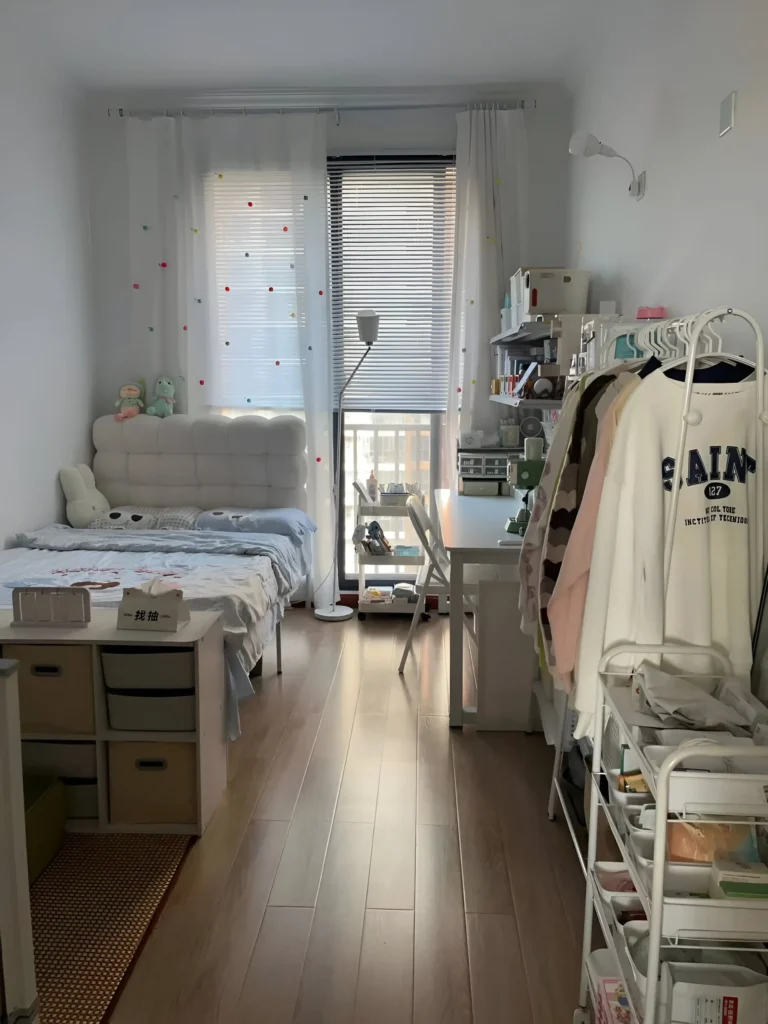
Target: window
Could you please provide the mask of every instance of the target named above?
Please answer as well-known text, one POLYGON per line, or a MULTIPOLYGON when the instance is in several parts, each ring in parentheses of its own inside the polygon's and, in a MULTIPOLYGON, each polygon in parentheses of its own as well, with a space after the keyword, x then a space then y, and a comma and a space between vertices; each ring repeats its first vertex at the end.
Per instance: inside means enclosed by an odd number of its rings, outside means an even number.
MULTIPOLYGON (((340 578, 349 585, 358 568, 351 538, 355 522, 354 479, 366 482, 372 471, 380 487, 393 483, 417 484, 428 502, 434 485, 439 457, 439 419, 447 404, 455 203, 455 169, 453 157, 423 158, 342 158, 329 160, 330 260, 335 391, 336 395, 362 353, 355 318, 359 309, 374 308, 381 316, 378 340, 344 397, 343 419, 340 578)), ((392 544, 414 544, 418 541, 407 518, 381 516, 381 525, 392 544)), ((367 567, 366 576, 403 579, 414 576, 412 567, 367 567)))
POLYGON ((330 255, 335 394, 361 356, 355 316, 360 309, 374 307, 381 317, 378 341, 343 399, 346 408, 386 411, 439 412, 446 410, 449 369, 449 345, 454 244, 455 193, 455 161, 445 157, 411 158, 337 158, 329 161, 330 255))
POLYGON ((271 171, 228 171, 222 181, 213 173, 205 181, 205 198, 215 251, 213 283, 210 300, 216 304, 218 327, 209 361, 216 407, 241 414, 259 407, 289 411, 301 410, 304 405, 301 371, 299 334, 304 292, 301 277, 304 260, 301 204, 297 205, 291 172, 276 169, 271 171))
MULTIPOLYGON (((392 483, 406 482, 417 485, 427 502, 433 486, 431 454, 437 447, 433 439, 433 415, 421 413, 377 413, 346 410, 344 414, 343 489, 343 527, 340 544, 341 550, 339 561, 342 581, 358 569, 351 537, 355 524, 356 497, 352 482, 356 479, 365 484, 372 472, 380 488, 392 483)), ((382 515, 377 519, 392 544, 416 545, 419 541, 408 518, 382 515)), ((368 565, 366 575, 381 580, 394 577, 401 579, 413 578, 413 568, 408 566, 388 566, 380 568, 368 565)))

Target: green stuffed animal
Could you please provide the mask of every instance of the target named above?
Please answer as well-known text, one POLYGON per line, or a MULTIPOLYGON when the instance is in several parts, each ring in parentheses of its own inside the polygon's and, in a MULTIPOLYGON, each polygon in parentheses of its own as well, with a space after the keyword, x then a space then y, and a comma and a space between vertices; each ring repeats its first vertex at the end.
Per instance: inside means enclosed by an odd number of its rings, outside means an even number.
POLYGON ((173 414, 173 407, 175 400, 175 385, 170 377, 158 378, 155 388, 155 396, 152 405, 148 407, 146 411, 147 415, 156 416, 163 418, 173 414))

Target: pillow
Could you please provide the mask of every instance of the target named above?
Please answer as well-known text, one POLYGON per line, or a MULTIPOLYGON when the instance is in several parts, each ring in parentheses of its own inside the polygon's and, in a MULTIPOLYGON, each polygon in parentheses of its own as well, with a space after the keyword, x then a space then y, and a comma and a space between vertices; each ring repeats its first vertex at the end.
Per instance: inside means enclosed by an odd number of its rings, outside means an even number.
POLYGON ((197 519, 197 529, 203 529, 227 532, 241 532, 275 534, 292 537, 300 541, 307 535, 316 532, 316 526, 303 510, 292 508, 281 508, 254 510, 238 508, 222 508, 205 512, 197 519))
POLYGON ((126 506, 116 508, 104 513, 89 524, 89 529, 129 529, 136 530, 156 528, 157 514, 159 510, 152 508, 145 508, 134 506, 126 506))
POLYGON ((193 530, 202 510, 196 507, 164 508, 157 508, 133 506, 120 506, 105 513, 89 524, 91 529, 122 529, 193 530))
POLYGON ((198 519, 202 513, 202 508, 189 506, 191 507, 169 507, 155 510, 157 517, 157 523, 154 529, 173 530, 194 530, 198 519))

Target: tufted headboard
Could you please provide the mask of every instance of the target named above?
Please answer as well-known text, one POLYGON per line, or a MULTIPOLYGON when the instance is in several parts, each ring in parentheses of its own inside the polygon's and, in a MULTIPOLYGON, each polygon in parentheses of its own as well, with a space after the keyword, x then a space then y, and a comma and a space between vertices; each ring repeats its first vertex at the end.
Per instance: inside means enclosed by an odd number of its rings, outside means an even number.
POLYGON ((307 508, 306 489, 307 468, 305 423, 290 414, 268 419, 257 416, 244 416, 233 419, 219 415, 196 417, 173 415, 164 419, 143 414, 118 423, 112 415, 98 418, 93 425, 93 441, 96 452, 93 465, 97 486, 113 506, 128 504, 158 507, 194 505, 206 509, 222 506, 254 508, 287 507, 307 508))

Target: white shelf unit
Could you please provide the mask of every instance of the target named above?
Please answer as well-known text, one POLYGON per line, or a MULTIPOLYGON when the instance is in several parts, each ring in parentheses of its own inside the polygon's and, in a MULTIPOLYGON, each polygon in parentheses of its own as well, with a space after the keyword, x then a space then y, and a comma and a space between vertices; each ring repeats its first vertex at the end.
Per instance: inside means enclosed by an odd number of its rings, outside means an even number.
POLYGON ((395 555, 397 554, 379 556, 373 555, 361 555, 357 554, 358 563, 362 565, 405 565, 420 566, 424 564, 424 555, 413 556, 395 555))
POLYGON ((19 687, 22 694, 25 683, 25 665, 31 658, 45 658, 44 648, 89 647, 88 670, 93 690, 93 717, 95 731, 24 730, 22 721, 22 752, 25 743, 80 744, 94 747, 98 814, 94 817, 67 819, 67 832, 181 834, 202 835, 227 785, 226 689, 223 635, 219 612, 191 612, 191 619, 174 632, 116 629, 116 609, 94 609, 91 622, 80 628, 53 627, 44 625, 12 627, 10 612, 0 612, 0 646, 16 659, 20 654, 19 687), (114 647, 153 648, 167 646, 191 649, 194 667, 195 709, 196 730, 190 731, 114 730, 110 729, 101 653, 114 647), (109 747, 118 743, 149 744, 187 744, 195 747, 196 820, 169 822, 122 822, 113 820, 110 805, 109 747))
POLYGON ((705 942, 714 948, 738 948, 768 954, 768 901, 700 898, 699 894, 709 875, 709 865, 668 862, 666 849, 667 823, 701 820, 701 814, 730 823, 768 823, 768 747, 717 744, 711 741, 691 740, 676 749, 657 768, 648 760, 637 737, 639 726, 634 723, 629 684, 600 679, 595 715, 592 771, 587 774, 587 784, 592 786, 587 860, 585 864, 559 782, 556 788, 586 879, 586 894, 581 1004, 574 1014, 574 1024, 586 1022, 586 991, 594 992, 594 964, 590 965, 593 916, 596 916, 629 1000, 632 1024, 667 1024, 666 1010, 669 993, 660 992, 659 976, 661 949, 673 946, 681 948, 705 942), (616 773, 616 766, 605 762, 603 740, 607 713, 617 725, 622 744, 630 750, 649 787, 648 803, 655 801, 655 828, 644 842, 631 838, 623 805, 605 800, 600 787, 601 779, 616 773), (598 815, 604 815, 622 859, 609 868, 627 868, 637 893, 601 893, 597 872, 609 869, 596 860, 598 815), (625 927, 618 922, 617 909, 633 898, 639 902, 648 920, 636 926, 650 935, 647 978, 642 978, 631 957, 625 927), (680 770, 679 764, 696 756, 755 759, 766 774, 714 773, 710 771, 680 770))
POLYGON ((490 394, 490 400, 496 403, 523 409, 529 408, 558 409, 562 406, 562 399, 524 399, 511 395, 498 395, 490 394))
MULTIPOLYGON (((356 554, 358 565, 358 618, 363 618, 368 614, 390 614, 413 615, 414 604, 405 600, 394 599, 388 602, 364 601, 364 594, 367 587, 366 579, 371 577, 366 572, 366 567, 375 566, 411 566, 418 567, 424 565, 425 559, 424 554, 413 556, 399 556, 394 554, 382 556, 356 554)), ((398 504, 367 504, 358 502, 356 510, 356 521, 359 525, 369 519, 396 518, 409 518, 407 506, 398 504)))
POLYGON ((551 334, 551 320, 546 322, 542 321, 532 321, 526 326, 514 330, 510 329, 494 336, 490 340, 490 345, 519 343, 527 345, 534 345, 550 338, 551 334))

